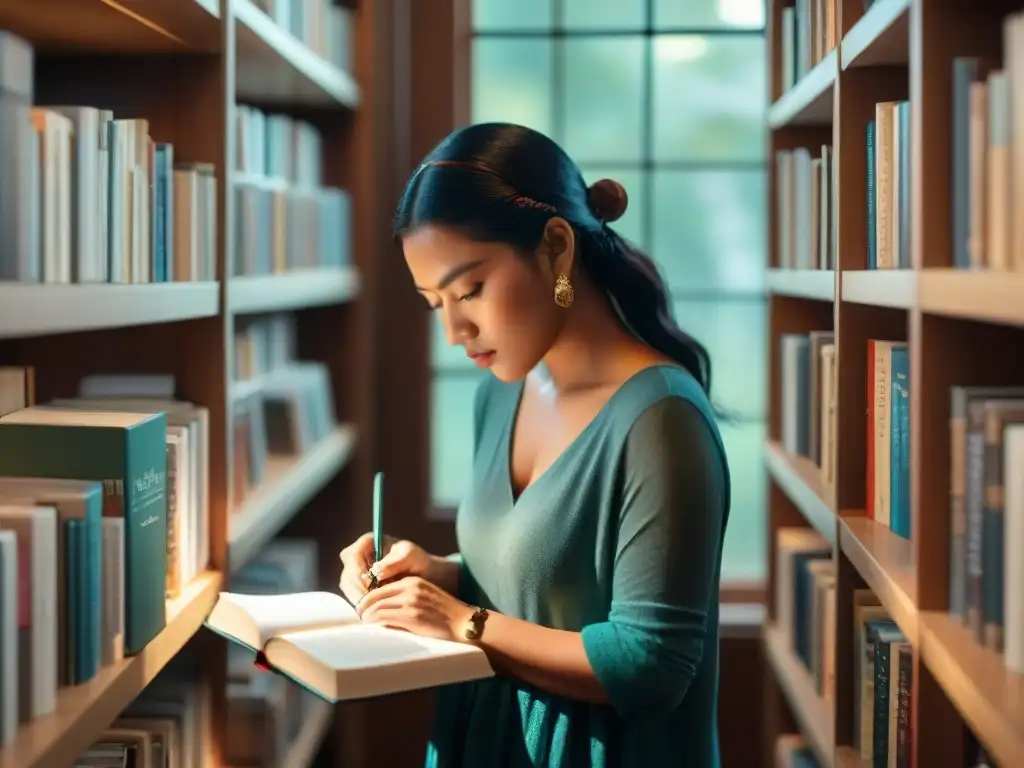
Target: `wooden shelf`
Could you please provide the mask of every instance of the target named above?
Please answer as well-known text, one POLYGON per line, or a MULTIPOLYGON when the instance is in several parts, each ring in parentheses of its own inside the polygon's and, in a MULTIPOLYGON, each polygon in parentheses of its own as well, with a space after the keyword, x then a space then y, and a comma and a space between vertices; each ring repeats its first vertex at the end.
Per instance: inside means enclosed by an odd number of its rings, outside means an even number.
POLYGON ((836 540, 836 516, 829 501, 830 495, 825 489, 821 481, 821 469, 806 457, 792 455, 786 452, 778 442, 768 441, 765 446, 765 461, 771 476, 805 517, 810 525, 834 544, 836 540))
POLYGON ((768 115, 769 124, 773 129, 791 125, 829 125, 833 118, 834 89, 837 67, 837 51, 833 50, 816 65, 792 88, 771 105, 768 115))
POLYGON ((306 716, 300 730, 281 765, 287 768, 309 768, 313 763, 333 720, 335 710, 333 706, 326 701, 314 700, 310 707, 310 711, 306 716))
POLYGON ((836 752, 835 764, 836 768, 871 768, 870 765, 864 762, 853 748, 848 746, 837 747, 836 752))
POLYGON ((831 302, 835 300, 836 282, 836 273, 832 270, 816 270, 782 269, 774 268, 768 270, 767 283, 769 292, 773 294, 808 299, 827 301, 831 302))
POLYGON ((1012 672, 1006 668, 1002 655, 992 652, 977 644, 966 629, 946 613, 922 612, 920 618, 920 652, 927 667, 979 739, 985 744, 996 764, 1000 766, 1024 766, 1024 676, 1012 672))
POLYGON ((1024 273, 1016 272, 981 271, 953 269, 927 269, 917 273, 917 305, 923 312, 1005 324, 1024 325, 1024 273))
POLYGON ((766 655, 784 692, 807 744, 811 746, 823 766, 834 766, 832 707, 817 694, 810 672, 800 662, 791 649, 785 634, 770 624, 765 624, 764 639, 766 655))
POLYGON ((306 455, 297 460, 272 457, 267 468, 266 477, 260 488, 253 491, 229 520, 228 540, 230 569, 234 573, 262 548, 303 507, 335 476, 346 463, 355 447, 356 433, 352 426, 342 426, 322 441, 306 455))
POLYGON ((96 738, 169 662, 198 630, 214 605, 222 583, 221 574, 207 571, 196 578, 179 599, 168 602, 168 626, 138 655, 101 669, 94 679, 82 685, 64 689, 60 692, 55 713, 23 726, 12 745, 0 752, 0 768, 49 768, 74 764, 96 738))
POLYGON ((13 32, 32 42, 38 51, 53 53, 152 53, 185 52, 196 50, 214 51, 220 49, 219 0, 85 0, 48 0, 44 3, 27 0, 5 0, 0 6, 0 28, 13 32))
POLYGON ((250 0, 234 0, 237 56, 236 89, 239 100, 309 105, 356 107, 360 100, 360 89, 351 75, 334 66, 276 23, 250 0))
POLYGON ((887 528, 864 516, 844 515, 840 519, 840 548, 854 566, 911 643, 917 644, 918 618, 916 595, 916 574, 912 542, 898 536, 887 528))
POLYGON ((232 278, 228 282, 227 299, 229 310, 235 314, 245 314, 292 310, 341 303, 351 300, 359 293, 360 283, 358 272, 353 268, 337 269, 315 269, 296 271, 274 275, 245 276, 232 278))
POLYGON ((917 287, 917 274, 912 270, 889 270, 844 270, 841 275, 841 295, 843 301, 874 306, 910 309, 914 307, 917 287))
POLYGON ((841 65, 844 70, 855 67, 907 64, 909 49, 910 0, 876 0, 843 38, 841 44, 841 65))
POLYGON ((193 282, 138 284, 85 284, 63 285, 0 282, 0 338, 28 337, 99 329, 173 322, 216 316, 219 310, 219 284, 215 282, 193 282))

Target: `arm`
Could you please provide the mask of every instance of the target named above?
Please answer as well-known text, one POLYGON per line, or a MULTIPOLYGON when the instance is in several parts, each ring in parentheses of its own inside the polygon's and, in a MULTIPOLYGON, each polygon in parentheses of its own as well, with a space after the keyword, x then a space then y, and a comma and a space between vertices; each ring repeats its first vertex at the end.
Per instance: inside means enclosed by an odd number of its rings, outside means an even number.
POLYGON ((585 627, 581 633, 553 630, 502 615, 490 614, 480 641, 497 670, 556 695, 593 703, 611 703, 623 716, 647 709, 670 710, 680 703, 695 676, 703 655, 709 601, 716 598, 726 488, 724 467, 710 429, 694 406, 674 397, 651 408, 638 420, 629 437, 624 460, 624 494, 616 549, 611 612, 606 621, 585 627))

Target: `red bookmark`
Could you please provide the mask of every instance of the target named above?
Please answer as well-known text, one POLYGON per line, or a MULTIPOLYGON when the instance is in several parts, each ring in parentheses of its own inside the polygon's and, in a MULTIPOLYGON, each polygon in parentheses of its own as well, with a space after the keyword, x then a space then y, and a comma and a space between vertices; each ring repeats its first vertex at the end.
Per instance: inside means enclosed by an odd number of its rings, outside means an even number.
POLYGON ((271 672, 273 671, 268 662, 263 652, 257 650, 254 662, 254 666, 262 671, 271 672))

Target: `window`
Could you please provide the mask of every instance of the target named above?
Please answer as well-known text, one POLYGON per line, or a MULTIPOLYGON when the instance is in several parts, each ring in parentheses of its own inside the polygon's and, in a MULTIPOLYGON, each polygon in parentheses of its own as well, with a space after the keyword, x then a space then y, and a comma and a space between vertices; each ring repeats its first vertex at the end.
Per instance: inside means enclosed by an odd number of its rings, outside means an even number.
MULTIPOLYGON (((710 349, 713 365, 713 398, 736 417, 722 428, 733 476, 733 503, 723 568, 724 581, 760 581, 766 573, 766 481, 761 453, 766 431, 766 305, 764 289, 766 258, 766 130, 767 86, 764 0, 474 0, 473 121, 502 120, 528 125, 554 138, 579 163, 589 182, 605 176, 621 181, 630 195, 630 209, 615 228, 645 249, 658 262, 672 292, 677 321, 710 349)), ((447 348, 439 324, 434 327, 433 368, 432 492, 436 507, 455 507, 462 495, 472 442, 472 396, 480 374, 459 351, 447 348)))

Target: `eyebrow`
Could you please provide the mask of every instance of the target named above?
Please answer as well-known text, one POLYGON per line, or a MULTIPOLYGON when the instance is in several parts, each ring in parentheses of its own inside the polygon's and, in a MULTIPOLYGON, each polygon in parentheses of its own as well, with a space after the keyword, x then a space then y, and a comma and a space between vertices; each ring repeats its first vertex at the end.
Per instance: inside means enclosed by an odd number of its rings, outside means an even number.
POLYGON ((484 260, 480 259, 462 264, 454 267, 445 274, 439 282, 436 289, 426 289, 416 285, 416 290, 420 292, 435 290, 443 290, 463 274, 474 269, 482 264, 484 260))

